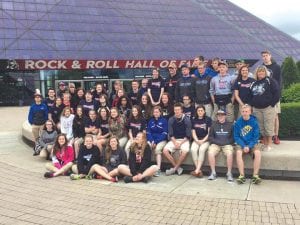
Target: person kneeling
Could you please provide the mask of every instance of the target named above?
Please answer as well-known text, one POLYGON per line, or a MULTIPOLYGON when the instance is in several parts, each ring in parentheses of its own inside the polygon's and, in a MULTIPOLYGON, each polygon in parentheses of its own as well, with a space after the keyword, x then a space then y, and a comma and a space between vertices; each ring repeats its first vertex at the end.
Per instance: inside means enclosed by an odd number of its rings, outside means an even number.
POLYGON ((61 175, 67 175, 73 164, 74 156, 74 151, 72 147, 68 145, 68 141, 66 135, 64 134, 59 134, 57 137, 53 147, 51 155, 52 155, 52 163, 47 163, 46 165, 46 169, 50 171, 48 173, 47 171, 44 175, 45 178, 50 178, 55 177, 61 175))
POLYGON ((145 133, 141 132, 137 134, 136 138, 130 148, 129 159, 129 166, 125 165, 119 165, 118 168, 119 173, 125 176, 124 178, 124 182, 126 183, 133 182, 138 182, 143 181, 141 182, 147 183, 156 172, 157 172, 158 168, 156 165, 151 165, 151 156, 152 152, 150 147, 147 142, 145 133))
POLYGON ((237 180, 238 183, 242 184, 246 182, 246 179, 244 173, 244 166, 243 155, 250 153, 252 156, 254 161, 253 164, 253 170, 252 183, 257 184, 261 182, 261 179, 258 174, 259 173, 261 158, 261 154, 260 149, 258 144, 259 138, 259 126, 256 117, 251 115, 251 106, 246 104, 242 108, 241 112, 242 116, 238 119, 234 126, 234 139, 237 145, 236 148, 236 158, 239 171, 240 175, 237 180))

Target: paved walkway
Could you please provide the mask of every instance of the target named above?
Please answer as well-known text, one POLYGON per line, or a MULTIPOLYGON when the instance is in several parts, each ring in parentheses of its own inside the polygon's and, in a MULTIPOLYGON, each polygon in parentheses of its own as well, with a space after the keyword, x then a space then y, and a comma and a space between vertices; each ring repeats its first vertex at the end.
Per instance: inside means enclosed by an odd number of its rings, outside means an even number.
POLYGON ((13 112, 21 110, 25 112, 22 119, 22 113, 17 117, 6 116, 6 123, 1 119, 0 140, 0 224, 142 224, 268 224, 300 224, 300 182, 278 181, 264 180, 261 185, 252 185, 248 182, 245 186, 234 183, 229 183, 223 178, 218 178, 217 181, 210 182, 205 179, 197 179, 187 175, 155 178, 148 184, 125 184, 121 182, 114 184, 107 181, 91 180, 70 181, 67 177, 60 177, 47 180, 43 178, 44 166, 45 162, 32 155, 32 150, 22 142, 20 131, 21 121, 24 121, 27 111, 20 108, 0 108, 0 118, 5 118, 3 114, 17 115, 13 112), (20 121, 19 126, 14 123, 20 121))

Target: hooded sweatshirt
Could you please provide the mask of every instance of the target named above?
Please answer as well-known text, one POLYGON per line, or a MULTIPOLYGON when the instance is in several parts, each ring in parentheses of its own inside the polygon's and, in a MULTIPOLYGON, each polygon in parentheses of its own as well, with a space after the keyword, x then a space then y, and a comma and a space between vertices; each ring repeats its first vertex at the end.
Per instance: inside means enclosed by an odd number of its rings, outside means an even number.
POLYGON ((81 144, 77 160, 77 165, 79 174, 88 174, 90 170, 91 167, 95 164, 103 164, 103 160, 100 156, 100 151, 97 146, 93 145, 89 150, 85 145, 81 144))
POLYGON ((168 130, 168 124, 167 120, 163 117, 162 116, 157 119, 156 120, 153 116, 150 120, 147 127, 147 139, 149 142, 153 142, 156 144, 157 144, 162 141, 166 141, 167 140, 168 130))
POLYGON ((280 91, 277 82, 273 79, 269 77, 268 77, 263 78, 263 79, 255 81, 250 88, 251 92, 251 99, 250 104, 256 108, 262 109, 267 107, 270 106, 274 107, 277 102, 279 101, 280 95, 280 91))
POLYGON ((244 120, 242 116, 238 119, 234 125, 234 141, 243 148, 247 146, 251 149, 258 143, 259 137, 259 126, 256 117, 252 115, 251 114, 249 120, 244 120))

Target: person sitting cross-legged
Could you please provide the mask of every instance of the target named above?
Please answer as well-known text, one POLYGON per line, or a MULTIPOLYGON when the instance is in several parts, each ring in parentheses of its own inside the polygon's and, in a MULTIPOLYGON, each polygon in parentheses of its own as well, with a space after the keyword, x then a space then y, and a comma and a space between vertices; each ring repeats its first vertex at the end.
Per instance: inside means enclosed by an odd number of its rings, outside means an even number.
POLYGON ((260 149, 258 144, 259 138, 259 126, 257 120, 255 116, 251 115, 251 106, 246 104, 242 106, 241 112, 242 116, 238 119, 234 126, 234 139, 236 143, 236 158, 239 171, 240 175, 236 181, 241 184, 246 182, 244 171, 244 166, 243 155, 248 153, 252 155, 254 161, 253 164, 253 173, 252 182, 256 184, 260 183, 261 179, 258 174, 259 173, 261 158, 261 154, 260 149))
POLYGON ((124 175, 124 181, 125 183, 136 182, 141 182, 148 183, 152 176, 157 172, 158 168, 156 165, 151 165, 151 157, 152 153, 150 145, 147 143, 146 134, 143 132, 139 132, 130 147, 129 159, 128 160, 128 165, 122 164, 118 166, 118 172, 122 175, 124 175))
POLYGON ((182 167, 180 167, 189 152, 190 146, 189 141, 191 137, 191 122, 188 117, 184 115, 183 111, 183 107, 182 103, 175 103, 174 106, 174 116, 169 119, 168 124, 168 128, 170 141, 166 145, 163 150, 163 154, 172 165, 173 167, 167 170, 166 171, 166 176, 175 174, 176 171, 178 175, 181 175, 183 171, 182 167), (180 154, 178 161, 176 162, 172 154, 179 150, 180 154))

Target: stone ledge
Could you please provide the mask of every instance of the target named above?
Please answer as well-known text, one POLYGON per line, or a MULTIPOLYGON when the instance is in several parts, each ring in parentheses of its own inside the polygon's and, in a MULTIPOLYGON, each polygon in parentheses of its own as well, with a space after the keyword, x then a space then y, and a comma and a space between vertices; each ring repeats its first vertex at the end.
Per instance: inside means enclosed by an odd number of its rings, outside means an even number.
MULTIPOLYGON (((274 147, 272 151, 268 152, 263 151, 262 154, 261 169, 260 174, 264 177, 275 179, 285 179, 300 180, 300 141, 282 141, 280 145, 272 146, 274 147)), ((22 136, 26 143, 33 144, 33 137, 31 131, 31 126, 26 120, 22 126, 22 136)), ((216 163, 216 169, 219 174, 226 174, 226 157, 221 153, 217 156, 216 163)), ((245 156, 245 172, 248 176, 252 174, 252 165, 253 161, 250 156, 245 156)), ((194 168, 191 154, 189 154, 183 165, 184 169, 190 171, 194 168)), ((207 158, 207 154, 203 167, 203 172, 208 175, 209 172, 209 166, 207 158)), ((234 155, 233 173, 237 175, 238 173, 235 157, 234 155)), ((163 168, 167 168, 170 166, 163 157, 163 168)), ((155 158, 153 155, 153 161, 155 158)))

